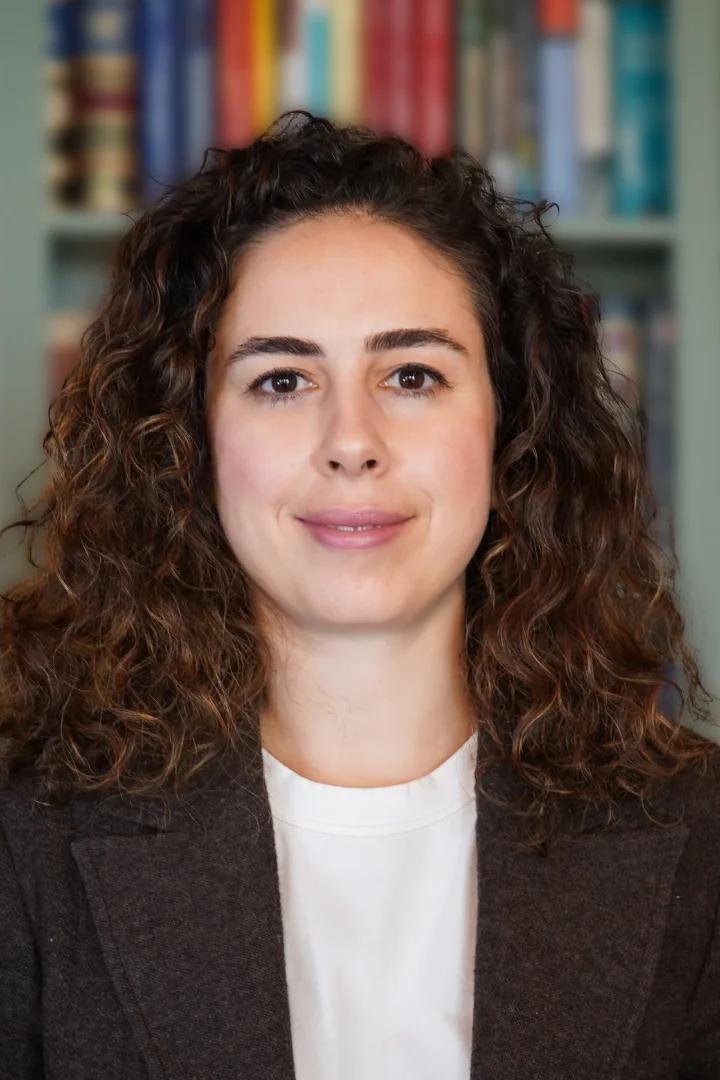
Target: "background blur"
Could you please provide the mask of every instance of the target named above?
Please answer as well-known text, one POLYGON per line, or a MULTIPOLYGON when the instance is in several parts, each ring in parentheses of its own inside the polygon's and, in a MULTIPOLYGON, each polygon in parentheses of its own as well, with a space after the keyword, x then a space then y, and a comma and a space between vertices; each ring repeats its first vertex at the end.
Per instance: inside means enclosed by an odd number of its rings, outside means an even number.
MULTIPOLYGON (((502 190, 529 199, 547 198, 559 205, 547 218, 556 241, 574 254, 577 274, 601 295, 604 353, 618 390, 644 407, 648 417, 648 461, 657 502, 656 540, 679 556, 681 597, 689 644, 697 651, 706 688, 720 698, 720 358, 720 0, 5 0, 0 0, 0 224, 0 526, 19 516, 48 479, 41 439, 48 428, 48 405, 77 360, 79 339, 106 288, 108 267, 116 239, 166 185, 198 171, 206 147, 243 145, 292 107, 406 136, 429 155, 461 143, 487 165, 502 190)), ((0 538, 0 588, 29 573, 21 529, 0 538)))

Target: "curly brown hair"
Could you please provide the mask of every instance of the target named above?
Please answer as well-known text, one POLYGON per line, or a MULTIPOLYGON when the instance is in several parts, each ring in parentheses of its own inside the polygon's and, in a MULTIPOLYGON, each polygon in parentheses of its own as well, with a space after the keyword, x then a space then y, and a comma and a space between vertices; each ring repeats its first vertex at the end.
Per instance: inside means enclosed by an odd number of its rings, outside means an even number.
POLYGON ((28 555, 37 572, 5 593, 0 626, 0 783, 16 769, 30 767, 39 780, 38 797, 61 803, 77 792, 176 793, 208 764, 229 752, 259 763, 259 721, 272 658, 253 617, 250 582, 228 546, 214 503, 204 400, 205 362, 237 259, 248 242, 297 219, 357 209, 414 231, 452 259, 469 283, 486 346, 497 416, 493 467, 496 508, 466 574, 466 678, 478 720, 478 784, 492 762, 509 763, 526 796, 518 812, 531 826, 523 845, 541 847, 553 837, 565 805, 597 805, 611 813, 618 795, 646 796, 693 761, 705 772, 717 745, 680 723, 687 697, 674 678, 681 664, 695 716, 713 722, 698 702, 699 671, 686 643, 673 585, 678 562, 651 537, 657 510, 646 466, 646 417, 641 405, 630 406, 613 390, 600 349, 600 299, 572 275, 573 258, 552 241, 541 218, 554 203, 521 200, 499 193, 490 174, 462 148, 429 159, 402 139, 293 110, 244 148, 207 150, 199 173, 170 188, 134 222, 115 248, 108 293, 82 337, 80 359, 51 405, 43 448, 53 464, 52 478, 25 518, 5 526, 29 528, 28 555), (670 687, 680 696, 678 715, 660 703, 670 687), (32 559, 35 533, 46 540, 43 566, 32 559))

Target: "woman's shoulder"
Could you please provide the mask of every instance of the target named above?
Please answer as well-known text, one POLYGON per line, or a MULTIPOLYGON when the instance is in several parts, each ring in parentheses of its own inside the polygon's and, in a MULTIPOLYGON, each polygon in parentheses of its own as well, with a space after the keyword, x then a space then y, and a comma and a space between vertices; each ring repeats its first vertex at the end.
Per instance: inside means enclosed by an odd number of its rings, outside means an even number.
POLYGON ((70 853, 70 844, 77 831, 78 824, 74 810, 75 799, 71 797, 63 804, 54 804, 43 796, 39 779, 32 770, 22 770, 11 774, 0 786, 0 856, 4 864, 10 866, 32 895, 41 881, 64 877, 64 867, 70 853))
POLYGON ((34 767, 25 767, 11 771, 10 775, 0 785, 0 821, 8 828, 32 829, 58 826, 71 820, 74 800, 72 795, 63 802, 50 800, 44 794, 41 778, 34 767))
POLYGON ((662 784, 659 795, 653 805, 667 806, 670 811, 678 813, 689 827, 710 828, 720 828, 720 743, 708 740, 707 755, 701 760, 692 761, 674 775, 669 777, 662 784))
POLYGON ((87 836, 95 837, 164 831, 170 828, 206 828, 222 808, 229 792, 248 790, 248 797, 256 813, 260 780, 244 785, 245 772, 237 765, 226 770, 223 758, 208 764, 177 789, 156 789, 142 794, 124 790, 121 785, 85 790, 73 790, 60 796, 46 794, 46 784, 35 767, 25 767, 13 771, 0 785, 0 831, 35 844, 56 844, 87 836))
POLYGON ((68 851, 71 840, 86 835, 100 835, 104 832, 113 830, 113 819, 99 812, 109 796, 105 793, 71 792, 61 797, 45 795, 45 787, 35 769, 24 768, 12 772, 0 786, 0 838, 27 865, 39 866, 47 864, 49 858, 63 851, 68 851))

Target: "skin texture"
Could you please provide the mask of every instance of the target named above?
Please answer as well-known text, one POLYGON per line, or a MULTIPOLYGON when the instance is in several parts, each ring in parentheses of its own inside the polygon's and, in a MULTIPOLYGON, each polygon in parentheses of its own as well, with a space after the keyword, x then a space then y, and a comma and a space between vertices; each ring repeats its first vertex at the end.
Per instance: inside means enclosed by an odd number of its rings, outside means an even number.
POLYGON ((207 422, 218 511, 229 544, 252 583, 256 613, 276 660, 261 729, 263 747, 303 777, 327 784, 372 787, 402 783, 427 774, 457 750, 475 729, 461 674, 464 627, 465 570, 484 533, 492 505, 492 469, 495 411, 482 334, 466 284, 445 257, 408 229, 349 213, 294 223, 245 249, 218 323, 207 375, 207 422), (295 516, 329 506, 385 508, 414 516, 392 541, 368 550, 332 550, 321 545, 295 516), (407 327, 442 328, 468 348, 468 357, 436 344, 366 354, 362 339, 374 332, 407 327), (326 356, 251 355, 228 366, 230 351, 248 336, 290 335, 319 343, 326 356), (301 373, 295 380, 267 379, 253 395, 246 387, 258 376, 279 366, 301 373), (418 363, 441 372, 452 386, 445 388, 416 372, 418 363), (273 406, 267 398, 294 392, 299 397, 273 406), (436 395, 414 398, 411 391, 435 386, 436 395))

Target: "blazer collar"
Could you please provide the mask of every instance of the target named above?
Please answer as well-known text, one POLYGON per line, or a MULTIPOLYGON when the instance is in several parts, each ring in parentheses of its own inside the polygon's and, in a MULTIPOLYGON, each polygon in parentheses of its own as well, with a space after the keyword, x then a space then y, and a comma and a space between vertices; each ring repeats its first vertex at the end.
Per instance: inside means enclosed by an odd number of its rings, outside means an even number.
MULTIPOLYGON (((110 975, 146 1061, 150 1080, 192 1080, 201 1075, 220 1080, 295 1080, 277 862, 271 811, 257 746, 249 767, 236 764, 215 766, 182 797, 169 799, 170 815, 160 800, 114 796, 97 803, 76 804, 76 823, 95 822, 95 831, 70 842, 110 975)), ((547 857, 513 851, 500 813, 477 792, 478 905, 470 1079, 570 1076, 578 1080, 620 1080, 633 1043, 660 954, 675 871, 689 831, 684 823, 657 828, 634 815, 610 831, 596 831, 601 819, 596 814, 574 822, 547 857)), ((515 777, 498 769, 484 781, 489 790, 506 796, 519 788, 515 777)))

